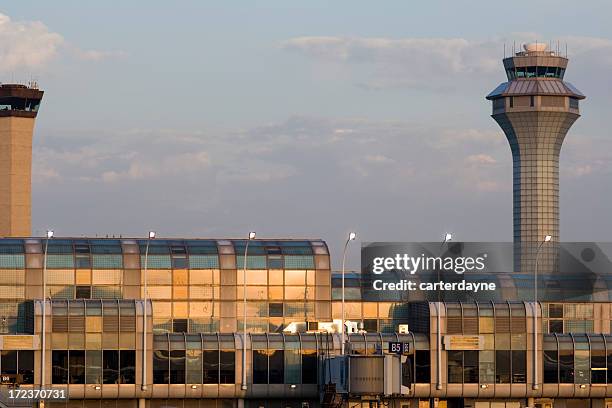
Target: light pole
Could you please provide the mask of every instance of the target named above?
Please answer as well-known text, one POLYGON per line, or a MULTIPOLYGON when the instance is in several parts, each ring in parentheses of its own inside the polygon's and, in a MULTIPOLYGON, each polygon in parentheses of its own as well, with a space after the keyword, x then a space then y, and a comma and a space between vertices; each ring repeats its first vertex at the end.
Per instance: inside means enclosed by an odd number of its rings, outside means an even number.
POLYGON ((247 264, 248 248, 250 241, 256 238, 256 232, 252 231, 253 232, 249 232, 248 239, 246 242, 244 255, 243 266, 243 337, 242 342, 243 342, 242 365, 242 380, 241 389, 247 391, 246 359, 246 355, 247 351, 246 343, 247 321, 247 273, 246 275, 247 264))
POLYGON ((534 345, 533 350, 534 381, 532 387, 533 390, 537 390, 539 388, 538 377, 538 357, 537 359, 538 345, 537 331, 538 324, 537 320, 538 310, 538 261, 541 250, 546 242, 550 242, 552 238, 551 235, 546 235, 543 240, 539 245, 537 249, 535 260, 534 275, 534 297, 533 314, 534 312, 533 321, 533 339, 534 345))
POLYGON ((45 247, 43 257, 43 265, 42 280, 43 292, 42 315, 42 328, 41 361, 41 389, 46 385, 45 378, 46 366, 45 362, 46 358, 46 301, 47 297, 46 292, 46 283, 47 261, 48 244, 49 240, 53 237, 54 233, 52 230, 47 230, 46 236, 45 247))
MULTIPOLYGON (((440 305, 441 301, 440 290, 440 268, 438 268, 437 278, 438 282, 437 298, 437 307, 436 305, 437 313, 437 372, 436 389, 438 390, 442 389, 441 374, 441 328, 440 305)), ((442 246, 452 240, 452 233, 446 233, 443 241, 441 245, 442 246)))
POLYGON ((341 313, 341 354, 344 355, 345 353, 345 265, 346 257, 348 246, 351 241, 356 239, 356 232, 350 232, 345 243, 343 252, 342 267, 342 290, 341 313))
POLYGON ((143 334, 142 341, 143 343, 142 348, 143 352, 142 357, 142 379, 141 390, 146 392, 147 388, 147 383, 146 378, 147 368, 146 364, 147 358, 147 279, 148 261, 148 257, 149 247, 150 241, 156 237, 156 231, 149 231, 148 237, 145 250, 144 266, 143 279, 143 334))

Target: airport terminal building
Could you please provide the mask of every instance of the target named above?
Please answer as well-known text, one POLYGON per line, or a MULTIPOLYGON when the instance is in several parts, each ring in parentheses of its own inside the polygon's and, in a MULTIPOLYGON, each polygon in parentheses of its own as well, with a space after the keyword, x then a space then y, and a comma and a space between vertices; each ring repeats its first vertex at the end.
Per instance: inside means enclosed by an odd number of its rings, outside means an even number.
POLYGON ((592 281, 593 292, 568 297, 551 289, 533 301, 533 266, 540 254, 532 248, 545 237, 554 244, 540 259, 541 273, 554 276, 559 264, 558 161, 562 140, 579 114, 579 103, 585 96, 563 79, 568 59, 535 43, 503 61, 508 79, 486 97, 492 101, 493 116, 509 139, 514 165, 514 220, 515 270, 494 276, 498 289, 493 299, 420 298, 374 299, 365 294, 363 273, 345 273, 343 297, 341 273, 332 271, 328 246, 320 239, 179 239, 30 237, 30 195, 32 130, 43 94, 36 86, 0 85, 0 237, 0 292, 0 405, 19 406, 150 408, 175 407, 388 407, 399 408, 612 407, 612 267, 592 281), (14 392, 48 388, 64 391, 66 397, 37 402, 34 398, 10 399, 14 392), (348 333, 344 348, 340 329, 344 317, 348 333))

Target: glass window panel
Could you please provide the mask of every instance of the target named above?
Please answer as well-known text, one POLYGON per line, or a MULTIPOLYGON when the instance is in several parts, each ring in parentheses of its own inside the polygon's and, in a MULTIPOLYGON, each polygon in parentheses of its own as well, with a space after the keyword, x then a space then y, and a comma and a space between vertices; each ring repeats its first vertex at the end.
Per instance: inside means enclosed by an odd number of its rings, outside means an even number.
MULTIPOLYGON (((247 255, 247 269, 261 269, 259 270, 267 269, 267 256, 259 256, 247 255)), ((236 265, 237 269, 242 270, 244 267, 244 255, 236 255, 236 265)), ((251 247, 249 247, 249 252, 251 251, 251 247)), ((244 253, 244 251, 241 252, 244 253)))
POLYGON ((548 334, 549 333, 562 333, 564 332, 563 327, 563 320, 549 320, 548 334))
POLYGON ((266 350, 253 350, 253 384, 268 384, 268 355, 266 350))
POLYGON ((76 286, 76 291, 75 298, 78 299, 90 299, 91 297, 91 287, 89 286, 76 286))
POLYGON ((607 369, 605 349, 602 336, 591 336, 591 383, 596 384, 606 384, 606 373, 607 369))
MULTIPOLYGON (((47 268, 54 269, 74 269, 75 265, 74 264, 74 258, 72 254, 66 255, 50 255, 52 254, 47 255, 47 268)), ((1 260, 1 255, 0 258, 1 260)))
POLYGON ((102 384, 102 350, 86 350, 86 384, 102 384))
POLYGON ((215 254, 218 252, 217 245, 216 241, 193 240, 186 242, 188 249, 189 254, 215 254))
POLYGON ((559 342, 559 383, 574 383, 574 352, 572 339, 568 336, 561 336, 558 338, 559 342))
POLYGON ((284 256, 285 264, 285 269, 315 269, 314 262, 314 256, 284 256))
POLYGON ((91 253, 96 254, 121 254, 122 252, 121 241, 117 240, 90 240, 90 247, 91 253))
MULTIPOLYGON (((147 280, 147 285, 172 285, 172 274, 165 270, 148 270, 146 274, 147 280)), ((144 277, 145 275, 143 271, 142 276, 144 283, 144 277)))
POLYGON ((300 300, 307 299, 307 289, 306 287, 302 285, 303 286, 286 286, 285 289, 285 299, 290 300, 300 300))
POLYGON ((559 364, 557 350, 545 350, 543 354, 544 362, 544 383, 549 383, 553 384, 558 383, 558 362, 559 364))
POLYGON ((113 255, 97 255, 92 255, 93 267, 94 269, 98 268, 99 269, 123 269, 123 257, 121 254, 113 255))
MULTIPOLYGON (((0 254, 0 268, 17 269, 23 269, 25 265, 25 256, 22 254, 0 254)), ((48 267, 51 267, 48 262, 48 267)))
POLYGON ((590 358, 588 350, 575 350, 575 384, 589 384, 591 379, 590 370, 590 358))
POLYGON ((512 383, 526 383, 526 351, 520 350, 513 350, 511 354, 512 356, 512 383))
POLYGON ((121 287, 117 285, 118 286, 92 286, 92 298, 101 299, 119 299, 122 297, 121 292, 121 287))
POLYGON ((222 384, 235 384, 235 351, 230 351, 222 350, 220 353, 220 375, 219 382, 222 384))
POLYGON ((175 269, 187 269, 188 267, 188 263, 187 256, 185 255, 173 255, 171 259, 172 261, 172 267, 175 269))
POLYGON ((563 305, 561 304, 549 304, 548 307, 548 314, 550 318, 563 318, 563 305))
POLYGON ((463 383, 463 351, 447 351, 447 357, 448 371, 447 375, 448 379, 448 383, 463 383))
MULTIPOLYGON (((171 257, 168 255, 153 255, 149 254, 147 260, 148 266, 147 264, 147 269, 171 269, 171 257)), ((143 265, 143 270, 145 263, 145 256, 141 254, 141 265, 143 265)))
POLYGON ((310 245, 306 246, 288 246, 284 245, 282 248, 282 253, 286 255, 312 255, 313 251, 310 245))
POLYGON ((121 283, 122 270, 92 270, 92 285, 117 285, 121 283))
POLYGON ((47 284, 56 285, 73 285, 75 282, 75 274, 74 270, 47 270, 47 284))
POLYGON ((498 350, 495 352, 496 356, 496 383, 507 384, 505 383, 510 383, 510 366, 511 362, 510 355, 510 351, 506 350, 498 350))
MULTIPOLYGON (((268 285, 268 270, 249 270, 246 275, 247 275, 247 285, 268 285)), ((237 273, 237 281, 238 285, 243 285, 243 273, 237 273)))
POLYGON ((269 384, 283 384, 284 376, 284 350, 271 350, 269 357, 269 384))
POLYGON ((495 352, 491 350, 484 350, 479 352, 479 372, 480 382, 487 384, 491 384, 495 382, 495 364, 494 362, 495 352))
POLYGON ((203 368, 202 363, 202 350, 186 350, 186 384, 202 384, 202 372, 203 368))
POLYGON ((185 384, 185 350, 170 350, 170 384, 185 384))
POLYGON ((307 280, 306 279, 306 271, 304 270, 289 270, 285 271, 285 285, 302 285, 302 286, 306 285, 307 280))
POLYGON ((120 377, 119 382, 122 384, 135 384, 135 374, 136 358, 134 350, 120 350, 120 377))
POLYGON ((190 269, 215 269, 219 268, 219 260, 218 255, 189 255, 189 265, 190 269))
POLYGON ((284 264, 282 256, 278 255, 269 255, 268 258, 268 268, 271 269, 282 269, 284 268, 284 264))
POLYGON ((103 350, 103 360, 102 364, 103 370, 103 384, 115 384, 119 383, 119 350, 103 350))
POLYGON ((190 285, 213 285, 213 271, 209 269, 205 269, 203 270, 190 270, 189 273, 190 285))
POLYGON ((21 384, 34 384, 34 350, 22 350, 17 352, 18 356, 18 382, 21 384))
POLYGON ((301 376, 302 384, 317 384, 317 356, 315 350, 302 350, 302 357, 301 376))
POLYGON ((283 303, 269 303, 269 316, 272 317, 283 317, 283 303))
POLYGON ((301 380, 300 376, 301 372, 300 360, 301 362, 300 354, 299 350, 285 350, 285 379, 284 383, 289 384, 300 384, 301 380))
POLYGON ((11 383, 12 382, 16 381, 17 371, 17 351, 11 351, 5 350, 0 352, 1 372, 2 377, 9 377, 11 383))
POLYGON ((153 350, 153 384, 169 384, 169 352, 166 350, 153 350))
POLYGON ((415 383, 430 383, 430 352, 427 350, 415 350, 415 383))
POLYGON ((215 350, 203 350, 203 384, 215 384, 219 383, 219 351, 215 350))
POLYGON ((478 351, 464 351, 464 375, 463 375, 465 383, 478 383, 479 381, 478 351))
MULTIPOLYGON (((25 284, 25 270, 3 270, 0 276, 0 285, 21 285, 25 284)), ((49 282, 49 279, 46 281, 49 282)))
MULTIPOLYGON (((68 384, 68 350, 52 350, 52 384, 68 384)), ((5 375, 5 355, 6 351, 2 351, 2 375, 5 375)))
POLYGON ((69 369, 69 384, 85 384, 85 351, 81 350, 69 350, 69 361, 68 365, 69 369))
POLYGON ((606 336, 606 341, 608 345, 607 354, 607 364, 608 368, 607 373, 607 382, 608 384, 612 384, 612 347, 609 346, 612 344, 612 338, 608 336, 606 336))

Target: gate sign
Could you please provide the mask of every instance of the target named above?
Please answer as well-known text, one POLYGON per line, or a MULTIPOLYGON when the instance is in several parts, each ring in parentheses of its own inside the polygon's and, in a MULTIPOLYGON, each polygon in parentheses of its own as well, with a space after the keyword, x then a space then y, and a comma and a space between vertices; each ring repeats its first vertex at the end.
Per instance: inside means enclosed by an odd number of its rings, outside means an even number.
POLYGON ((409 354, 410 350, 410 343, 396 342, 389 342, 388 347, 389 352, 391 353, 403 355, 401 354, 409 354))

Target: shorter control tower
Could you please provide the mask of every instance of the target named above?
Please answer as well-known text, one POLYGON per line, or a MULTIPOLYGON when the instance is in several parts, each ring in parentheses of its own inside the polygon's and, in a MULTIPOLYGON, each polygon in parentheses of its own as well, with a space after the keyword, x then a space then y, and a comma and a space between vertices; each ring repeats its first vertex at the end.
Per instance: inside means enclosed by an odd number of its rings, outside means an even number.
POLYGON ((35 121, 43 93, 35 84, 25 85, 3 84, 0 87, 0 237, 27 237, 31 235, 31 179, 32 157, 32 140, 35 121))
MULTIPOLYGON (((513 159, 513 200, 514 241, 518 248, 515 268, 524 271, 530 271, 534 269, 536 248, 548 234, 552 237, 553 244, 549 248, 554 248, 560 237, 559 226, 559 159, 562 143, 571 126, 579 117, 579 101, 586 97, 564 79, 568 59, 548 50, 544 43, 526 44, 523 51, 503 60, 508 81, 501 84, 486 97, 492 101, 492 116, 504 132, 510 145, 513 159)), ((541 257, 539 265, 543 273, 557 270, 555 251, 547 250, 548 256, 541 257)))

